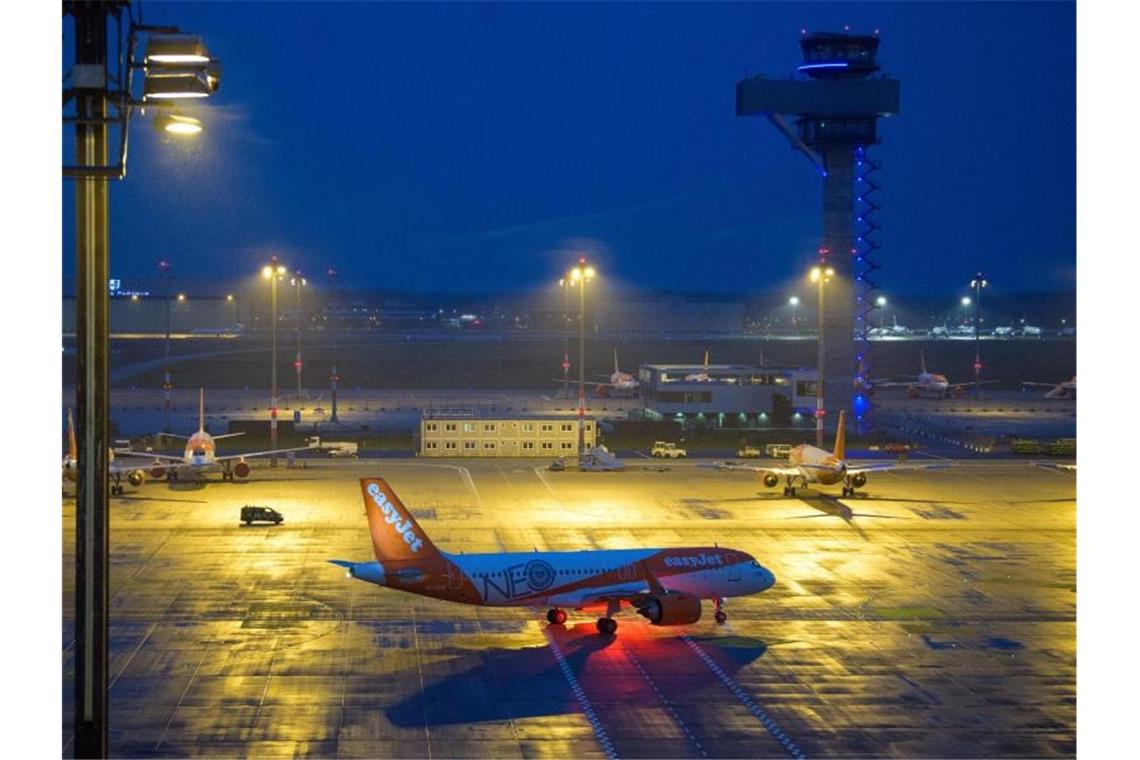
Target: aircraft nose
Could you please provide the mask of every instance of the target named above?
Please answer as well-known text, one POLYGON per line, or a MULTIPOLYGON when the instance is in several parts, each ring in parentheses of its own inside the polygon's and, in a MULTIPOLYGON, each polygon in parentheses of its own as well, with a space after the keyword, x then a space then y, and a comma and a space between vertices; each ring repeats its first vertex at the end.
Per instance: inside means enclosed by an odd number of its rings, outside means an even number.
POLYGON ((761 567, 757 571, 758 591, 764 591, 772 587, 775 582, 775 575, 768 569, 761 567))

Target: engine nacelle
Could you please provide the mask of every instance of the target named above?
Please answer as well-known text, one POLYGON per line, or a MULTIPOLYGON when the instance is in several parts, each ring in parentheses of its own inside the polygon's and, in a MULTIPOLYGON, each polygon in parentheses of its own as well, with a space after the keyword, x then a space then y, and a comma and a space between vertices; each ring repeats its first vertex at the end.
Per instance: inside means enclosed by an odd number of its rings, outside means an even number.
POLYGON ((130 471, 127 476, 128 482, 133 486, 138 487, 146 480, 146 474, 142 469, 130 471))
POLYGON ((701 615, 701 603, 699 598, 691 594, 680 592, 650 595, 634 602, 639 614, 645 617, 654 625, 662 626, 691 624, 697 622, 701 615))
POLYGON ((154 464, 149 471, 150 477, 156 480, 160 480, 164 478, 166 473, 166 468, 160 464, 154 464))
POLYGON ((773 473, 768 473, 764 475, 763 480, 764 485, 770 488, 774 487, 778 484, 779 480, 778 476, 773 473))
POLYGON ((867 478, 865 473, 857 473, 851 477, 851 482, 854 487, 859 488, 864 486, 867 482, 867 478))
POLYGON ((246 478, 250 473, 250 466, 245 461, 239 461, 233 465, 232 471, 234 476, 238 478, 246 478))
POLYGON ((77 466, 72 460, 65 460, 63 464, 63 468, 62 470, 64 478, 72 482, 77 481, 77 466))

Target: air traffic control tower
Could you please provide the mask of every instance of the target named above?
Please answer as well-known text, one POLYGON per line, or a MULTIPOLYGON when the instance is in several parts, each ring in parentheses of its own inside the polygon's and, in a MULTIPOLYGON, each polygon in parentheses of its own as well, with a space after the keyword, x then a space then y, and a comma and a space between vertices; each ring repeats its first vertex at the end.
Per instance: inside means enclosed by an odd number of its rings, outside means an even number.
POLYGON ((874 258, 877 249, 874 192, 878 188, 874 172, 878 167, 867 154, 867 147, 878 142, 877 119, 899 112, 899 81, 874 74, 880 69, 876 62, 879 36, 805 31, 801 36, 803 59, 797 78, 777 80, 758 75, 736 83, 737 116, 764 115, 814 163, 823 176, 823 218, 819 262, 835 269, 836 276, 825 286, 823 383, 828 436, 840 409, 852 410, 846 418, 864 422, 870 411, 866 380, 870 365, 864 327, 874 302, 869 294, 876 288, 871 278, 878 265, 874 258))

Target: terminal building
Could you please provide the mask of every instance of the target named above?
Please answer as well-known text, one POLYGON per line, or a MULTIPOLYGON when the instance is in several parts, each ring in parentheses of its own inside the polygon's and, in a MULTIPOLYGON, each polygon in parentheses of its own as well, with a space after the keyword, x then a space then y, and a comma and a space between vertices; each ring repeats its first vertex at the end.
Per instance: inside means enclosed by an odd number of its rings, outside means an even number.
POLYGON ((814 415, 817 373, 816 369, 764 366, 683 364, 646 364, 639 368, 640 391, 645 415, 648 419, 680 421, 687 426, 704 426, 722 428, 763 428, 775 424, 786 424, 795 418, 814 415))
MULTIPOLYGON (((578 457, 578 418, 565 415, 514 415, 498 414, 484 415, 475 410, 425 411, 420 418, 417 452, 422 457, 578 457)), ((586 449, 595 447, 597 431, 596 421, 591 417, 584 420, 586 449)))

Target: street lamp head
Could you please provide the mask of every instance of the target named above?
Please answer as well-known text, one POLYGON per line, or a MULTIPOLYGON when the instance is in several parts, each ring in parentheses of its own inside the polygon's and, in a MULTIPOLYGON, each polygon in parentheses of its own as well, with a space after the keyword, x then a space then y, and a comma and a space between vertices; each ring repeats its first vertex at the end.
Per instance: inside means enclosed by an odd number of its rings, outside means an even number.
MULTIPOLYGON (((139 301, 139 297, 137 294, 133 294, 130 300, 133 302, 137 302, 139 301)), ((1063 324, 1064 320, 1062 320, 1063 324)))
POLYGON ((572 284, 576 284, 581 278, 582 274, 582 270, 578 267, 574 267, 569 273, 569 279, 572 284))
POLYGON ((274 271, 273 267, 267 265, 262 268, 261 274, 264 279, 268 280, 272 278, 274 271))
POLYGON ((887 304, 887 300, 885 296, 879 296, 876 300, 876 306, 882 307, 887 304))
POLYGON ((228 302, 232 302, 234 300, 234 296, 231 294, 227 294, 226 299, 228 302))
POLYGON ((789 298, 789 304, 793 306, 795 306, 799 304, 800 300, 797 296, 793 296, 789 298))
POLYGON ((583 275, 587 281, 594 278, 596 274, 596 270, 591 266, 586 266, 583 275))
POLYGON ((972 303, 971 299, 967 296, 965 296, 961 298, 961 304, 964 306, 968 306, 972 303))
POLYGON ((184 293, 179 293, 177 296, 177 300, 181 302, 183 302, 187 299, 184 293))

